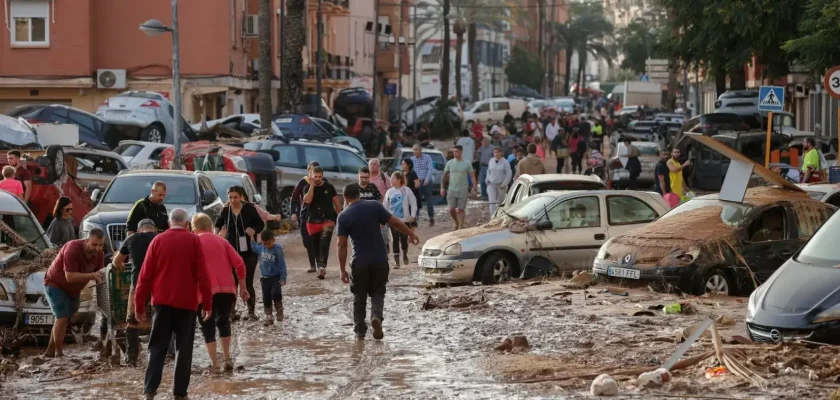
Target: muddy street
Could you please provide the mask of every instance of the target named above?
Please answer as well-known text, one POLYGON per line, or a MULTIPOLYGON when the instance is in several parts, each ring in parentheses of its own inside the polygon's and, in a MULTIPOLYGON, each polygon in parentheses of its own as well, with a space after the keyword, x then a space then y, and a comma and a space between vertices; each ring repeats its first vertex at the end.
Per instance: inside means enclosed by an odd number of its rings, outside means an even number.
MULTIPOLYGON (((195 342, 190 397, 196 399, 405 399, 456 398, 469 399, 588 398, 590 381, 601 370, 630 367, 655 369, 674 352, 685 329, 710 315, 719 319, 719 329, 727 345, 745 336, 743 319, 746 298, 680 297, 639 288, 604 292, 607 283, 595 282, 586 289, 567 288, 568 280, 557 278, 536 282, 516 281, 497 286, 427 287, 416 263, 391 271, 385 310, 385 340, 356 342, 352 330, 352 299, 347 286, 340 283, 336 253, 331 256, 326 281, 305 272, 308 266, 299 234, 294 232, 281 237, 289 267, 288 285, 284 289, 285 321, 269 327, 253 321, 234 323, 233 358, 237 369, 233 374, 211 375, 205 371, 210 362, 198 331, 195 342), (666 315, 658 306, 681 302, 693 311, 666 315), (529 344, 498 348, 507 337, 524 336, 529 344), (422 308, 431 295, 431 303, 443 306, 422 308)), ((816 349, 801 345, 731 345, 753 370, 768 379, 765 388, 753 387, 731 373, 707 379, 705 369, 714 366, 713 358, 676 372, 671 383, 652 389, 638 389, 630 377, 616 376, 624 398, 664 398, 671 396, 737 399, 826 398, 835 388, 834 378, 840 374, 836 350, 824 347, 816 349)), ((38 355, 44 348, 26 348, 22 357, 2 359, 0 397, 15 399, 141 399, 144 367, 109 366, 88 343, 68 346, 64 360, 42 360, 38 355)), ((451 229, 445 208, 437 207, 437 226, 429 228, 423 217, 418 233, 422 241, 451 229)), ((158 398, 170 399, 174 364, 168 363, 158 398)), ((472 202, 468 215, 469 225, 475 225, 485 214, 486 203, 472 202)), ((684 357, 692 357, 712 350, 711 340, 703 336, 684 357)), ((410 254, 415 261, 420 247, 411 247, 410 254)))

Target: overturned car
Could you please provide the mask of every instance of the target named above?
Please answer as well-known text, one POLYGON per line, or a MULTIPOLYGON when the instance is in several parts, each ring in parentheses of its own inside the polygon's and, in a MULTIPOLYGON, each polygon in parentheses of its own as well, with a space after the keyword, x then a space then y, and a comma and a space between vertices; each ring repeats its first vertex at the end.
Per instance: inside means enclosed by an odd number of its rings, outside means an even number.
POLYGON ((708 292, 724 295, 747 293, 767 279, 810 238, 820 225, 830 217, 836 207, 812 199, 804 192, 771 187, 748 188, 742 203, 720 200, 717 195, 702 196, 684 203, 649 225, 615 237, 601 247, 594 262, 593 270, 596 275, 626 279, 658 281, 673 285, 682 291, 699 295, 708 292))

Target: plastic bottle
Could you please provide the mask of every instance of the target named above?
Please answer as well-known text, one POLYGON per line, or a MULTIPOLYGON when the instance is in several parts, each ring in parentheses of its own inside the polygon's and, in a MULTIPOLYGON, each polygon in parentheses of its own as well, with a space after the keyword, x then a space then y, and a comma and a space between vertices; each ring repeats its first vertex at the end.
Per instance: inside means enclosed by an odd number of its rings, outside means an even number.
POLYGON ((671 374, 667 369, 663 368, 659 368, 659 369, 641 374, 637 379, 637 386, 640 387, 654 386, 658 386, 671 380, 671 374))

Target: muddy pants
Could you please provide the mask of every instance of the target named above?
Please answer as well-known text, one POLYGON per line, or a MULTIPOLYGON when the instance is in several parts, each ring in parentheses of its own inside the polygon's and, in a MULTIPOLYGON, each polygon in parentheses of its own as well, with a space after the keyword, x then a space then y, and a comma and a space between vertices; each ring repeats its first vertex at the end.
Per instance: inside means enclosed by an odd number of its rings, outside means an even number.
POLYGON ((400 232, 391 226, 390 229, 391 235, 393 239, 393 255, 400 255, 400 247, 402 247, 403 253, 406 254, 408 253, 408 236, 405 234, 400 232))
MULTIPOLYGON (((139 356, 140 343, 139 338, 141 324, 136 319, 134 302, 135 282, 130 287, 129 291, 127 315, 126 321, 127 325, 125 332, 126 344, 126 358, 127 362, 132 363, 136 362, 139 356)), ((176 352, 175 345, 176 345, 174 337, 171 338, 167 351, 167 355, 175 357, 176 352)), ((102 324, 105 325, 108 320, 103 320, 102 324)), ((147 300, 147 310, 149 305, 147 300)))
POLYGON ((319 233, 311 236, 313 250, 316 255, 316 263, 318 268, 326 268, 330 250, 331 241, 334 229, 334 226, 324 227, 319 233))
POLYGON ((154 305, 155 311, 149 345, 149 358, 144 381, 144 393, 156 393, 161 381, 167 349, 171 338, 174 334, 177 349, 175 370, 173 386, 173 395, 178 396, 187 396, 191 372, 193 345, 195 333, 196 317, 196 312, 191 310, 177 308, 164 305, 154 305))
POLYGON ((213 295, 212 304, 212 317, 206 321, 201 318, 202 304, 198 308, 197 317, 206 344, 216 342, 216 329, 218 328, 220 338, 231 337, 231 327, 230 316, 233 304, 236 300, 236 296, 232 293, 217 293, 213 295))
MULTIPOLYGON (((256 295, 254 285, 255 272, 259 261, 259 255, 249 250, 248 252, 240 253, 241 258, 242 257, 246 267, 246 278, 245 285, 250 297, 247 302, 249 314, 254 314, 256 295)), ((233 303, 235 306, 235 301, 233 303)))
POLYGON ((306 219, 305 215, 301 215, 299 221, 301 221, 299 224, 303 243, 307 251, 309 262, 311 268, 315 268, 316 264, 316 250, 312 243, 312 239, 307 230, 305 220, 306 219))
POLYGON ((266 310, 266 314, 270 314, 273 304, 278 305, 282 305, 282 288, 279 277, 261 277, 261 282, 262 294, 264 310, 266 310))
POLYGON ((368 329, 366 318, 367 298, 371 297, 371 318, 376 318, 383 319, 384 300, 389 272, 389 265, 386 263, 379 265, 351 265, 351 291, 354 295, 353 313, 354 323, 354 332, 358 335, 365 335, 368 329))

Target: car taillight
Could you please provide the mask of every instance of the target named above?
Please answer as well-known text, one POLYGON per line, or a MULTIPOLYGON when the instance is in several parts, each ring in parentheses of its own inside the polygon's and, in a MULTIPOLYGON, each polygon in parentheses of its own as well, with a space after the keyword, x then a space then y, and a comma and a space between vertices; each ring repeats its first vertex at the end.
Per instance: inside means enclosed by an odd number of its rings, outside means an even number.
POLYGON ((160 108, 160 103, 156 102, 158 101, 150 100, 148 100, 142 104, 141 105, 140 107, 145 107, 160 108))
POLYGON ((704 124, 703 127, 704 130, 708 130, 712 128, 711 124, 704 124))
POLYGON ((28 118, 24 119, 29 123, 32 124, 37 124, 41 123, 41 121, 37 119, 33 118, 28 118))
POLYGON ((307 118, 308 117, 304 117, 300 119, 300 123, 303 124, 310 124, 312 122, 311 119, 307 118))

